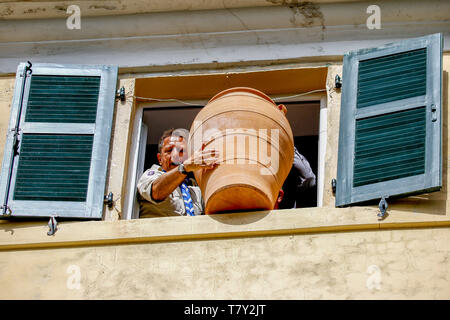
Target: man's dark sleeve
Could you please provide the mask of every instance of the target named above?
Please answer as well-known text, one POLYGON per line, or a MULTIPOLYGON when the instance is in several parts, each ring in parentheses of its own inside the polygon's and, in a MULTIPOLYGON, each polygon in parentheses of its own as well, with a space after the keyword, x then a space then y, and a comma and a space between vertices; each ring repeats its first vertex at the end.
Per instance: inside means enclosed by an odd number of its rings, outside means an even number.
POLYGON ((280 208, 284 209, 296 207, 297 202, 297 207, 302 206, 311 206, 314 197, 316 182, 316 177, 312 170, 310 165, 306 158, 298 152, 298 151, 294 146, 294 161, 288 176, 283 184, 284 196, 283 200, 280 204, 280 208))
POLYGON ((298 186, 299 190, 308 189, 316 186, 316 177, 312 170, 310 165, 306 158, 298 152, 298 151, 294 146, 294 161, 293 165, 299 177, 298 182, 298 186))

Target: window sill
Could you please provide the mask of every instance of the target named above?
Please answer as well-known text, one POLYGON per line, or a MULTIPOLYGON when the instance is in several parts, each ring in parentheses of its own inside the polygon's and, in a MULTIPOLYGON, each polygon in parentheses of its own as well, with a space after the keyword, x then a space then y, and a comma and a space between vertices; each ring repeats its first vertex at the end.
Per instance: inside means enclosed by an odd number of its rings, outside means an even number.
POLYGON ((361 231, 387 229, 438 227, 450 227, 450 216, 435 215, 388 210, 389 214, 385 220, 379 221, 377 215, 378 209, 370 207, 354 207, 350 208, 316 208, 294 209, 279 211, 269 211, 200 216, 194 217, 175 217, 112 221, 61 222, 55 235, 47 236, 48 225, 26 227, 17 225, 5 224, 0 224, 4 232, 0 232, 0 251, 22 249, 106 245, 161 242, 223 239, 241 237, 256 237, 307 234, 331 232, 361 231))

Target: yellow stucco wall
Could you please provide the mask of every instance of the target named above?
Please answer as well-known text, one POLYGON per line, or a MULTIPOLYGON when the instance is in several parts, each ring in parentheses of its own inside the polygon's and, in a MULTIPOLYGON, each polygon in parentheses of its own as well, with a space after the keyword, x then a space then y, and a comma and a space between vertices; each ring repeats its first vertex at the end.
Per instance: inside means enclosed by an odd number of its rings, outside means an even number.
MULTIPOLYGON (((53 239, 47 239, 45 227, 37 227, 34 233, 16 229, 16 242, 24 244, 34 234, 37 248, 12 250, 13 245, 0 240, 0 299, 313 299, 450 299, 450 272, 449 263, 450 223, 442 220, 440 227, 417 228, 418 224, 413 222, 393 224, 376 223, 376 210, 362 209, 309 209, 215 217, 204 216, 193 219, 189 217, 175 217, 126 221, 80 223, 78 227, 63 225, 53 239), (110 237, 124 242, 111 244, 110 237), (99 239, 93 239, 97 229, 99 239), (75 243, 81 238, 81 246, 75 243)), ((401 220, 409 219, 404 215, 401 220)))
MULTIPOLYGON (((327 85, 328 115, 328 135, 325 172, 324 209, 317 208, 189 218, 181 217, 119 221, 126 178, 127 157, 134 115, 132 100, 116 104, 107 189, 120 196, 114 209, 105 211, 104 221, 80 222, 61 222, 56 234, 51 237, 45 235, 48 229, 45 222, 28 223, 0 221, 0 299, 156 298, 161 299, 181 298, 194 299, 311 299, 316 298, 349 299, 450 299, 450 265, 449 260, 450 220, 448 216, 448 105, 450 54, 444 56, 443 147, 443 190, 432 194, 413 197, 390 204, 388 217, 381 222, 376 219, 377 208, 365 207, 336 209, 329 181, 336 176, 340 97, 340 92, 333 89, 334 74, 343 74, 341 65, 329 66, 327 85), (80 288, 76 289, 76 273, 79 269, 80 288)), ((3 149, 15 78, 0 78, 0 153, 3 149)), ((134 92, 134 79, 120 79, 120 86, 124 85, 128 93, 134 92)))
POLYGON ((0 122, 0 159, 3 159, 3 155, 5 142, 9 121, 10 109, 14 92, 14 87, 15 77, 0 77, 0 115, 1 113, 0 122))
POLYGON ((448 249, 440 245, 450 241, 449 233, 441 230, 399 232, 392 231, 281 237, 223 240, 145 245, 108 246, 99 248, 91 247, 80 249, 53 249, 50 256, 40 250, 2 253, 1 279, 11 277, 20 281, 3 282, 0 298, 48 299, 84 298, 127 299, 246 299, 345 299, 354 298, 421 299, 450 298, 448 258, 448 249), (72 264, 80 269, 80 289, 68 289, 67 283, 72 275, 69 268, 72 264), (381 282, 379 290, 367 283, 370 279, 369 268, 373 265, 379 266, 381 282), (428 252, 430 247, 438 248, 433 253, 428 252))

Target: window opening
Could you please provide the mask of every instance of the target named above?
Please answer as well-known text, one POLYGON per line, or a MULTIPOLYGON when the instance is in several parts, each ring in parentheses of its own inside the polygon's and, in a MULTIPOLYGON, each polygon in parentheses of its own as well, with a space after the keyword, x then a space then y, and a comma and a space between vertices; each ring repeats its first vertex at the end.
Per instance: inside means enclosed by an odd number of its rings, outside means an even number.
MULTIPOLYGON (((320 101, 277 101, 277 103, 283 103, 287 109, 287 118, 293 131, 294 139, 294 144, 300 154, 306 159, 314 178, 302 183, 301 178, 292 173, 290 173, 283 187, 285 195, 283 201, 279 204, 279 209, 283 209, 313 207, 317 206, 317 193, 318 157, 320 101), (298 184, 299 188, 292 188, 298 184)), ((142 124, 148 128, 148 132, 145 144, 145 154, 142 158, 143 164, 143 171, 149 169, 153 164, 157 164, 158 142, 160 137, 164 131, 170 128, 184 128, 189 130, 197 114, 203 107, 203 105, 193 106, 175 106, 171 106, 144 108, 142 115, 142 124)))

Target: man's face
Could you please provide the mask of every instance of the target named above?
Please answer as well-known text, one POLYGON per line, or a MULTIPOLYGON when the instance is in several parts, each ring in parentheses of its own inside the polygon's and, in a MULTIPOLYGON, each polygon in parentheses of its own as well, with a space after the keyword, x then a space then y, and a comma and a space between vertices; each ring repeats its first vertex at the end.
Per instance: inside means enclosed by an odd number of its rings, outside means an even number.
POLYGON ((185 152, 187 149, 186 142, 182 137, 174 136, 164 138, 163 146, 160 153, 157 154, 158 159, 160 164, 165 171, 168 171, 176 167, 187 159, 187 152, 185 152))

